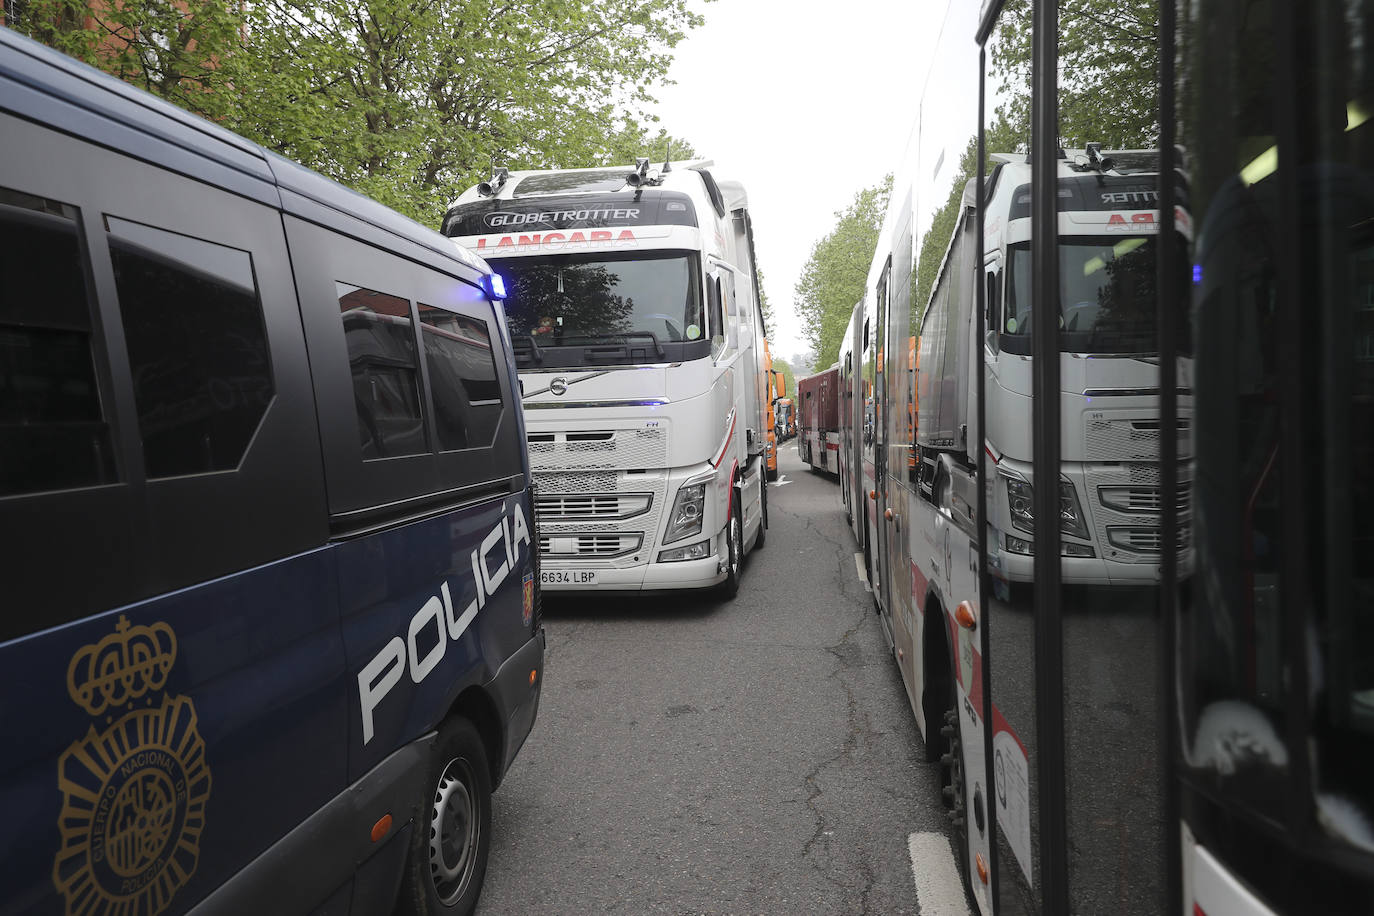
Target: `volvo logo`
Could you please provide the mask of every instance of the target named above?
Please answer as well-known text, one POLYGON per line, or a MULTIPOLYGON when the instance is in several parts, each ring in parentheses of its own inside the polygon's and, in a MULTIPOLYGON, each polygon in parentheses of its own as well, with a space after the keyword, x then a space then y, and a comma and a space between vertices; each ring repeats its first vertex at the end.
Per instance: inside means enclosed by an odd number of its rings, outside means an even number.
POLYGON ((554 377, 549 384, 549 389, 552 394, 556 396, 562 396, 566 392, 568 385, 566 378, 562 377, 554 377))

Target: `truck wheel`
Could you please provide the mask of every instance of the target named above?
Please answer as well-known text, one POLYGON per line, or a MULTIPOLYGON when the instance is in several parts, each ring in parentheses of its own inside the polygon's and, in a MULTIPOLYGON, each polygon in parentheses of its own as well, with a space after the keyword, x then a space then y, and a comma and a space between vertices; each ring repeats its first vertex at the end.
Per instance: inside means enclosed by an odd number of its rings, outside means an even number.
POLYGON ((718 587, 721 595, 728 599, 733 599, 739 591, 743 550, 743 529, 739 496, 735 494, 732 498, 731 518, 726 529, 727 559, 727 577, 718 587))
POLYGON ((491 845, 491 777, 484 744, 475 728, 466 719, 454 718, 445 723, 436 739, 424 797, 416 819, 399 910, 414 916, 467 916, 475 910, 481 891, 491 845))
POLYGON ((761 513, 760 524, 755 542, 752 549, 756 550, 760 549, 765 545, 768 522, 767 495, 767 486, 765 481, 760 479, 760 499, 761 513))

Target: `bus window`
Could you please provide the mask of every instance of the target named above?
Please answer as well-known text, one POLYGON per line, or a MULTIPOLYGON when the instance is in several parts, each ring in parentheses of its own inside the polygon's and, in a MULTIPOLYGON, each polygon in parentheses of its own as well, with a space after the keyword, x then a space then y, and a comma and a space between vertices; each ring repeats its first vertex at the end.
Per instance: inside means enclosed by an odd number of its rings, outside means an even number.
POLYGON ((135 391, 147 473, 150 479, 237 468, 274 393, 261 305, 248 252, 113 217, 106 217, 112 261, 135 391))
POLYGON ((79 217, 75 207, 0 188, 0 430, 0 496, 105 484, 116 481, 110 429, 102 408, 92 351, 92 319, 79 234, 79 217))

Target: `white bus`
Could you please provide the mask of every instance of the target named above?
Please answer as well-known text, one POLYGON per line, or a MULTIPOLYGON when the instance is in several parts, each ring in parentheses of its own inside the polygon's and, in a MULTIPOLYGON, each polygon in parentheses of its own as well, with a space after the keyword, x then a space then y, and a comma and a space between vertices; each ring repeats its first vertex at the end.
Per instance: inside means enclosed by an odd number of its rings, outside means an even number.
POLYGON ((740 183, 716 178, 708 161, 665 163, 660 171, 641 158, 634 167, 494 173, 493 179, 468 190, 450 207, 443 224, 444 234, 487 259, 504 282, 506 313, 522 385, 531 460, 538 489, 542 582, 550 590, 617 591, 697 589, 717 586, 730 597, 738 590, 743 555, 764 542, 767 522, 764 461, 768 386, 747 196, 740 183))

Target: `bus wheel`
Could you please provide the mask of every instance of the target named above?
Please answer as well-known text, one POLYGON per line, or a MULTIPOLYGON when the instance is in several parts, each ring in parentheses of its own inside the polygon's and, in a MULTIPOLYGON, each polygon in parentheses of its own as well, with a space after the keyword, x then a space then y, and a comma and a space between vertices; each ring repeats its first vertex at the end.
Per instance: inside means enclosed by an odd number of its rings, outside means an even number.
POLYGON ((466 916, 476 910, 490 850, 492 792, 489 766, 483 742, 474 727, 464 719, 454 717, 442 727, 435 744, 422 815, 417 818, 406 878, 406 911, 415 914, 450 914, 466 916))
POLYGON ((735 494, 732 498, 731 517, 726 529, 727 555, 727 578, 718 586, 723 598, 732 599, 737 595, 740 585, 743 548, 743 529, 739 495, 735 494))
POLYGON ((942 774, 947 774, 948 780, 942 788, 943 800, 948 809, 947 814, 954 829, 954 851, 966 895, 971 896, 971 879, 968 865, 970 848, 968 822, 968 808, 964 790, 964 758, 961 737, 961 728, 957 705, 957 689, 952 684, 950 689, 951 701, 956 705, 945 713, 941 734, 945 740, 946 751, 940 760, 942 774))

